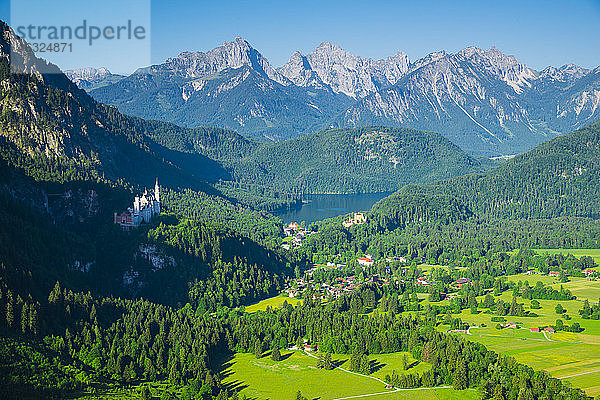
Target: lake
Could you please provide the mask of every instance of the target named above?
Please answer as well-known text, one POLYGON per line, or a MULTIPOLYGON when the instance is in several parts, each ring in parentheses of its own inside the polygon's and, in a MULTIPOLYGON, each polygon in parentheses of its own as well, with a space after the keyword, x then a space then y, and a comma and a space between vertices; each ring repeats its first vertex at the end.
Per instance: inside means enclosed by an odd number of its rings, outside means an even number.
POLYGON ((392 192, 387 192, 383 193, 353 194, 313 195, 308 195, 303 200, 307 202, 300 208, 276 212, 274 213, 286 223, 306 221, 307 224, 340 215, 356 212, 367 211, 378 201, 385 197, 389 196, 392 192))

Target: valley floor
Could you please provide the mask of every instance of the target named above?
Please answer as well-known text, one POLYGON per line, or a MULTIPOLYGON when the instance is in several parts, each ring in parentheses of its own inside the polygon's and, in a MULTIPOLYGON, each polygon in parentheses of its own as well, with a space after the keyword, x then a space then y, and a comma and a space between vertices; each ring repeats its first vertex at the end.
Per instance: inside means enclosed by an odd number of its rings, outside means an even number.
MULTIPOLYGON (((581 308, 585 299, 596 303, 600 295, 600 281, 592 281, 582 278, 572 277, 570 282, 557 283, 557 279, 539 275, 514 275, 507 278, 514 281, 528 281, 532 286, 538 281, 542 281, 556 289, 563 287, 570 290, 578 299, 568 301, 538 300, 542 309, 531 310, 538 314, 538 317, 525 317, 505 316, 507 320, 522 325, 521 329, 506 328, 499 330, 495 328, 496 323, 491 321, 492 315, 481 312, 475 315, 471 314, 469 310, 465 310, 460 314, 453 314, 471 326, 464 338, 484 344, 488 349, 515 357, 517 361, 548 372, 552 377, 563 379, 571 383, 573 387, 581 388, 589 395, 594 397, 600 394, 600 320, 582 319, 578 312, 581 308), (555 308, 558 303, 562 305, 571 319, 564 322, 570 325, 576 322, 586 329, 581 333, 563 332, 551 333, 531 332, 530 328, 554 325, 560 316, 556 314, 555 308), (483 323, 487 327, 478 327, 483 323)), ((506 292, 494 298, 511 301, 512 293, 506 292)), ((518 301, 525 304, 525 309, 530 311, 529 300, 518 297, 518 301)))

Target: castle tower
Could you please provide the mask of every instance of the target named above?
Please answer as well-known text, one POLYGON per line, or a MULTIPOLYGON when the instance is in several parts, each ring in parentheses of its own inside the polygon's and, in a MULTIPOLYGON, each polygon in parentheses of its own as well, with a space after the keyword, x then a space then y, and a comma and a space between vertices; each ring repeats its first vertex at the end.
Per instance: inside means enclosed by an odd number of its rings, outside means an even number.
POLYGON ((155 200, 160 203, 160 194, 159 190, 160 188, 158 178, 157 176, 155 183, 155 200))
POLYGON ((154 206, 154 210, 156 214, 160 214, 161 210, 160 203, 160 188, 158 178, 157 176, 155 183, 155 193, 154 198, 155 196, 154 206))
POLYGON ((139 196, 135 196, 134 203, 134 213, 139 213, 140 209, 140 200, 139 196))

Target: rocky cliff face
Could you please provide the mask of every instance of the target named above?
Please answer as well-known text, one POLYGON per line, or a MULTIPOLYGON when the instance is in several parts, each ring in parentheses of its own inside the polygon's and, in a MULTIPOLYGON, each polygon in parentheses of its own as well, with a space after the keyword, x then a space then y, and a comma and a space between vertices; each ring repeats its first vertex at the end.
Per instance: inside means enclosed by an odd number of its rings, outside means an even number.
POLYGON ((274 69, 264 57, 246 41, 240 37, 236 37, 232 42, 226 42, 222 45, 206 53, 200 52, 183 52, 176 57, 167 59, 165 63, 157 66, 153 66, 143 70, 141 72, 155 73, 160 72, 174 75, 184 78, 201 78, 206 77, 227 69, 237 69, 244 66, 250 67, 256 71, 281 84, 286 85, 290 82, 274 69))
POLYGON ((337 123, 342 126, 360 126, 368 124, 382 124, 403 125, 441 132, 469 152, 483 155, 520 153, 561 132, 567 132, 581 125, 584 118, 590 120, 598 115, 596 91, 597 81, 587 70, 574 66, 565 66, 558 69, 548 69, 539 74, 511 56, 507 56, 495 48, 487 50, 470 47, 454 54, 442 52, 434 53, 410 65, 407 73, 393 85, 371 94, 348 108, 337 123), (576 82, 581 83, 587 79, 595 83, 584 85, 588 88, 577 88, 576 82), (552 116, 557 109, 562 110, 558 116, 552 116))
POLYGON ((312 82, 305 77, 317 78, 327 85, 336 93, 341 93, 354 98, 360 98, 376 91, 380 88, 393 84, 408 70, 409 61, 407 55, 401 52, 382 60, 374 61, 368 58, 363 59, 344 50, 340 47, 330 42, 323 42, 312 52, 305 56, 297 52, 290 58, 289 62, 278 70, 285 77, 298 86, 307 86, 307 82, 312 82))

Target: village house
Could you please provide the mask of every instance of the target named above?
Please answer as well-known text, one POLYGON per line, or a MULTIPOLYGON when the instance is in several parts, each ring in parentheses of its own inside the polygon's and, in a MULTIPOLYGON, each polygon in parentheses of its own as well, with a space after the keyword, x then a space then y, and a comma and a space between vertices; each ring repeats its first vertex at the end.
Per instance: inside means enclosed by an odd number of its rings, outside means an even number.
POLYGON ((538 332, 538 333, 540 332, 540 328, 538 327, 532 327, 531 329, 530 327, 530 332, 538 332))
POLYGON ((585 276, 589 276, 594 274, 598 271, 596 271, 592 269, 588 268, 589 269, 586 269, 582 271, 585 276))
POLYGON ((358 265, 369 267, 373 265, 374 264, 374 260, 369 257, 361 257, 357 258, 358 265))
POLYGON ((560 274, 560 272, 558 271, 550 271, 548 275, 552 277, 558 277, 560 274))
POLYGON ((396 261, 403 263, 406 263, 407 261, 406 257, 399 257, 393 256, 395 257, 388 257, 386 258, 386 262, 390 263, 396 261))
POLYGON ((555 333, 555 329, 553 327, 549 326, 545 328, 544 327, 544 331, 548 333, 555 333))
POLYGON ((454 282, 458 289, 461 289, 462 286, 466 284, 470 284, 472 285, 471 279, 464 277, 458 279, 454 282))
POLYGON ((427 286, 431 284, 430 283, 429 280, 423 277, 420 277, 416 280, 415 285, 427 286))

